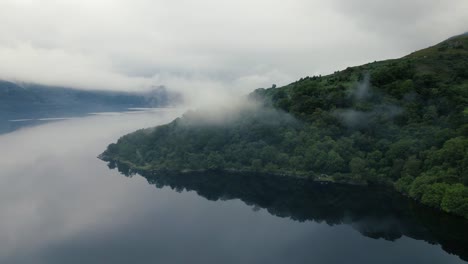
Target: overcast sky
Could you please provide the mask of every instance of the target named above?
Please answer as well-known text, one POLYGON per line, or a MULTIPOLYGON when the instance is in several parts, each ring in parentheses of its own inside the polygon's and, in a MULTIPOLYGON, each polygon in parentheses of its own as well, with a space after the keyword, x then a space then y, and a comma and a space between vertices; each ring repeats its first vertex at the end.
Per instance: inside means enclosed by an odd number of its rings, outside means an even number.
POLYGON ((330 0, 326 1, 306 0, 191 0, 0 0, 0 79, 6 79, 91 89, 95 88, 129 90, 146 88, 155 85, 164 85, 173 89, 195 92, 203 88, 208 91, 227 90, 244 93, 259 87, 268 87, 272 84, 284 85, 307 75, 326 74, 350 66, 383 59, 400 57, 418 49, 432 45, 454 35, 468 31, 468 0, 330 0))

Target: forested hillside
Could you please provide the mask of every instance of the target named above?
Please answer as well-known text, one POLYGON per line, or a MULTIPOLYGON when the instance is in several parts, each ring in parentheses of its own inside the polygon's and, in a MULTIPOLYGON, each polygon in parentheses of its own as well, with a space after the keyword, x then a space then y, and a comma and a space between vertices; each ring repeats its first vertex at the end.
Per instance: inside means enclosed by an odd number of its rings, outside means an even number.
POLYGON ((155 128, 141 130, 123 137, 115 144, 111 144, 101 156, 104 160, 121 162, 138 169, 183 171, 204 170, 253 171, 299 177, 308 177, 316 180, 360 184, 380 184, 393 186, 399 191, 429 206, 468 218, 468 36, 462 35, 399 59, 371 63, 356 67, 351 67, 327 76, 306 77, 284 87, 255 90, 248 98, 258 106, 244 107, 237 111, 224 114, 221 119, 226 121, 204 122, 201 112, 189 113, 169 124, 155 128))

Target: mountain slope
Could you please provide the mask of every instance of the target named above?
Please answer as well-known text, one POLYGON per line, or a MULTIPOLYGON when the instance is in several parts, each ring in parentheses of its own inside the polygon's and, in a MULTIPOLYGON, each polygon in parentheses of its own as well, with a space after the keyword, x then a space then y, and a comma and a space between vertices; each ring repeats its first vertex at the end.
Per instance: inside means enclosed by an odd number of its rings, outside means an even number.
POLYGON ((163 87, 159 87, 148 92, 133 93, 125 92, 103 91, 90 91, 30 84, 21 84, 4 81, 0 81, 0 108, 1 112, 15 113, 19 114, 24 113, 28 115, 39 112, 44 115, 72 112, 80 110, 93 111, 99 111, 127 107, 147 107, 166 106, 174 102, 177 96, 173 94, 168 93, 163 87))
POLYGON ((169 92, 163 87, 158 87, 152 90, 145 92, 138 92, 90 91, 30 84, 23 84, 4 81, 0 81, 0 133, 12 131, 28 123, 11 122, 8 120, 47 118, 70 117, 79 116, 94 112, 121 111, 134 107, 164 107, 176 104, 180 102, 180 96, 174 93, 169 92))
POLYGON ((248 96, 260 106, 243 108, 220 117, 230 122, 205 122, 201 112, 188 114, 167 125, 139 131, 123 137, 115 144, 111 144, 101 157, 105 160, 124 163, 136 169, 185 171, 200 170, 254 171, 320 180, 358 184, 382 184, 394 186, 397 190, 429 206, 468 218, 468 116, 468 36, 462 35, 447 40, 435 46, 415 52, 403 58, 372 63, 339 71, 327 76, 306 77, 282 88, 258 89, 248 96))

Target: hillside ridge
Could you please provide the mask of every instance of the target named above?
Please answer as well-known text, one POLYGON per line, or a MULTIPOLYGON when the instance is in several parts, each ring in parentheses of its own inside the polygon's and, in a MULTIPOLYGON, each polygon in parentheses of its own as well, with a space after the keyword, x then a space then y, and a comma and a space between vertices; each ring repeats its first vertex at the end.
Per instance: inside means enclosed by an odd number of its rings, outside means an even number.
POLYGON ((189 113, 166 125, 149 129, 144 129, 120 138, 116 144, 111 144, 100 157, 107 161, 124 163, 131 168, 154 171, 250 171, 291 176, 323 181, 365 185, 372 184, 393 186, 398 191, 428 206, 468 218, 468 37, 462 36, 447 40, 398 59, 370 63, 346 69, 327 76, 308 76, 281 88, 256 89, 248 98, 261 106, 240 109, 234 114, 229 114, 229 123, 199 123, 201 113, 189 113))

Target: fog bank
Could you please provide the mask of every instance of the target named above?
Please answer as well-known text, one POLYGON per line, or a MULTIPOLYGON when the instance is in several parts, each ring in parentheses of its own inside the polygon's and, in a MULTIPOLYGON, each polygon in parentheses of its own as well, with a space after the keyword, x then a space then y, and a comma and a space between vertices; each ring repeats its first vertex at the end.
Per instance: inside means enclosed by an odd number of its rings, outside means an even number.
POLYGON ((224 97, 243 94, 260 87, 269 87, 274 83, 281 86, 305 76, 324 74, 371 61, 399 57, 466 31, 468 23, 468 4, 465 0, 429 1, 338 0, 328 1, 268 1, 264 0, 227 2, 211 0, 192 1, 104 0, 26 1, 6 0, 0 2, 0 79, 21 81, 86 89, 142 90, 161 85, 184 93, 192 105, 202 105, 224 97))

